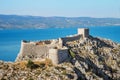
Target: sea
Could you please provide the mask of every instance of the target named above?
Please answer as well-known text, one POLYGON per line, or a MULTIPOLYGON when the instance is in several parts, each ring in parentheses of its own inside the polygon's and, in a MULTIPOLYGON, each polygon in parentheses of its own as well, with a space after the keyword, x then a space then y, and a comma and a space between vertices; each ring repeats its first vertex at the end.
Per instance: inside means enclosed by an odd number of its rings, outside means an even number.
MULTIPOLYGON (((4 30, 0 30, 0 60, 7 61, 9 61, 14 62, 20 50, 21 45, 21 41, 23 40, 32 41, 47 40, 52 39, 56 39, 62 37, 68 36, 70 35, 77 34, 77 29, 79 28, 75 27, 70 27, 68 28, 54 28, 38 29, 24 29, 4 30)), ((109 39, 115 42, 120 43, 120 26, 95 26, 91 27, 86 27, 90 29, 90 35, 97 37, 99 37, 109 39)))

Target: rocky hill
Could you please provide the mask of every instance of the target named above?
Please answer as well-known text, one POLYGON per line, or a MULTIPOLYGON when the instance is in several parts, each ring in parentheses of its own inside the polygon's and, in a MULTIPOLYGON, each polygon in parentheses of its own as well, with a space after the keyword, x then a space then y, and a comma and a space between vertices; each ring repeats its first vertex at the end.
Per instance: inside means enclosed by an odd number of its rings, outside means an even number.
POLYGON ((120 18, 99 18, 83 17, 48 17, 32 16, 26 16, 10 15, 0 15, 0 29, 34 29, 38 28, 36 29, 43 28, 56 28, 71 27, 84 27, 88 26, 86 27, 91 26, 120 26, 120 18))
POLYGON ((114 42, 110 40, 88 36, 90 37, 74 41, 68 42, 65 44, 69 49, 69 58, 64 63, 57 65, 53 65, 51 61, 52 60, 47 59, 44 61, 34 61, 28 60, 30 61, 12 62, 6 62, 0 61, 0 79, 3 80, 120 80, 120 44, 114 42))

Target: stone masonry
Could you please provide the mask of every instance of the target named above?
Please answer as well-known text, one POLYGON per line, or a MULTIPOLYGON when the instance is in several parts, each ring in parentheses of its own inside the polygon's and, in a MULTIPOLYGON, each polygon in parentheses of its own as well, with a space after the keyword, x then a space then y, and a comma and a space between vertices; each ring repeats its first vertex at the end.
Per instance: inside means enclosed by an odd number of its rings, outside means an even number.
POLYGON ((89 29, 87 28, 79 28, 78 30, 78 34, 82 35, 84 37, 82 38, 87 37, 89 36, 89 29))
POLYGON ((83 35, 83 39, 84 37, 88 37, 89 35, 89 29, 78 29, 78 34, 63 38, 55 39, 51 40, 47 40, 43 41, 35 42, 22 41, 21 44, 21 48, 19 53, 16 59, 16 61, 29 60, 29 59, 36 60, 41 60, 47 58, 51 59, 53 63, 54 64, 58 64, 64 62, 68 57, 69 56, 68 49, 65 44, 70 41, 72 41, 79 40, 83 35))

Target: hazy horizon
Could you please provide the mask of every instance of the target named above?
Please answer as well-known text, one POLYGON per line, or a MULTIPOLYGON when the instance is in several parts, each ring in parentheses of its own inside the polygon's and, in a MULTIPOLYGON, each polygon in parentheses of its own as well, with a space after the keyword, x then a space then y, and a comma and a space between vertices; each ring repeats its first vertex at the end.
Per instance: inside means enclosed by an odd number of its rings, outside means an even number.
POLYGON ((25 15, 30 16, 35 16, 52 17, 56 16, 65 17, 85 17, 102 18, 120 18, 120 0, 73 0, 75 1, 71 0, 59 0, 61 1, 55 0, 13 0, 15 1, 11 0, 0 0, 0 14, 11 15, 20 15, 27 16, 25 15))
POLYGON ((118 18, 119 20, 120 17, 96 17, 84 16, 74 16, 76 17, 72 16, 74 17, 68 16, 47 16, 35 15, 26 15, 22 14, 24 15, 16 14, 0 14, 0 15, 13 16, 11 15, 16 16, 27 16, 40 17, 58 17, 71 18, 118 18))

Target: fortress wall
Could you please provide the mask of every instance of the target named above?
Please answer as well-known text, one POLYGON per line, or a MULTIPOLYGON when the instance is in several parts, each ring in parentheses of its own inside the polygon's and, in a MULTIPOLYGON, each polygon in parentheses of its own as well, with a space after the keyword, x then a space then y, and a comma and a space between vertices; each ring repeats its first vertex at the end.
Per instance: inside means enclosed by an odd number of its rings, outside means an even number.
POLYGON ((62 38, 63 42, 64 45, 66 42, 78 40, 81 38, 81 35, 72 35, 74 36, 62 38))
POLYGON ((36 60, 41 60, 46 58, 50 58, 52 60, 53 64, 58 64, 63 62, 69 57, 68 53, 68 49, 65 47, 63 46, 66 46, 66 42, 74 41, 78 40, 83 37, 84 39, 84 37, 88 37, 89 35, 89 29, 78 29, 78 33, 77 35, 73 35, 68 37, 56 39, 50 40, 46 40, 34 42, 26 41, 25 40, 21 42, 21 48, 19 53, 16 59, 16 61, 28 60, 30 59, 34 60, 38 59, 36 60))
POLYGON ((58 59, 59 63, 61 63, 65 61, 68 57, 68 49, 59 49, 58 52, 58 59))
MULTIPOLYGON (((61 41, 59 44, 59 40, 51 40, 51 44, 50 45, 48 40, 46 43, 49 43, 47 44, 41 44, 42 41, 39 42, 30 42, 24 41, 26 42, 22 41, 21 44, 21 48, 19 53, 16 59, 16 61, 27 60, 31 59, 35 59, 40 60, 41 59, 48 58, 49 54, 49 49, 59 47, 57 48, 61 48, 60 44, 61 46, 61 41)), ((58 53, 59 52, 55 50, 57 49, 53 50, 55 49, 51 50, 52 51, 51 54, 52 52, 54 57, 55 55, 58 56, 58 54, 54 54, 54 53, 58 53)), ((57 61, 59 60, 55 60, 53 61, 57 61)), ((57 63, 59 62, 54 62, 57 63)), ((52 56, 51 58, 53 58, 52 56)), ((57 57, 56 59, 58 59, 57 57)), ((43 41, 44 42, 46 41, 43 41)))
POLYGON ((48 47, 44 45, 37 45, 33 43, 29 43, 21 42, 21 48, 20 53, 19 53, 17 58, 16 61, 26 60, 33 59, 42 59, 47 57, 48 55, 48 47))
POLYGON ((48 57, 48 53, 49 49, 48 47, 43 45, 41 46, 42 45, 37 45, 35 48, 35 54, 36 54, 38 55, 34 55, 38 58, 36 59, 40 59, 47 58, 48 57))
POLYGON ((53 63, 54 64, 58 64, 65 61, 68 57, 68 49, 49 49, 49 59, 51 59, 53 63))
POLYGON ((58 50, 56 49, 49 49, 49 59, 51 59, 53 64, 58 64, 59 63, 58 58, 58 50))
POLYGON ((57 40, 53 40, 49 41, 50 40, 46 41, 32 42, 22 41, 21 44, 21 48, 16 60, 17 61, 28 60, 30 59, 35 60, 33 59, 37 60, 35 59, 39 60, 47 58, 50 58, 52 60, 53 64, 57 64, 62 62, 68 58, 68 50, 66 48, 62 48, 63 46, 63 40, 64 42, 76 40, 80 39, 80 35, 76 35, 76 36, 64 38, 61 39, 61 38, 57 40))
POLYGON ((57 48, 55 47, 60 48, 64 47, 63 46, 63 44, 61 38, 57 40, 52 40, 51 43, 52 44, 46 45, 50 48, 57 48))

